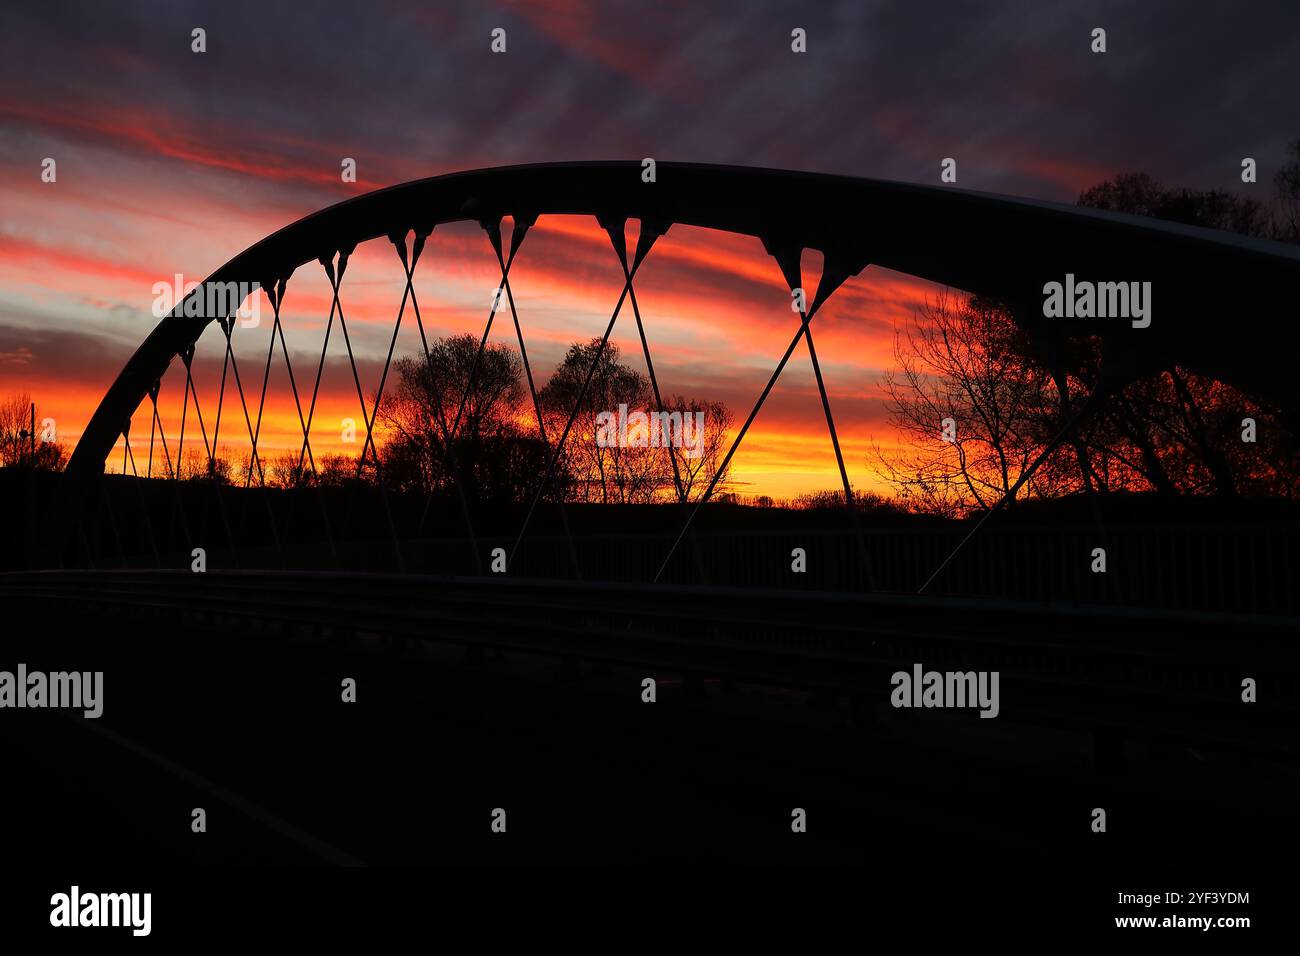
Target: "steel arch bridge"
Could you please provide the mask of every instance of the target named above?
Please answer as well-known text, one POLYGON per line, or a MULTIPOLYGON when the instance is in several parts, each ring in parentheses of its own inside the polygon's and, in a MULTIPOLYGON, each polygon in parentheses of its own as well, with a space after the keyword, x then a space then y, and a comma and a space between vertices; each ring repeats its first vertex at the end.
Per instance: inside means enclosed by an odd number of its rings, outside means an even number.
MULTIPOLYGON (((130 420, 146 400, 156 406, 160 380, 178 356, 186 369, 185 408, 194 394, 195 414, 207 446, 207 434, 190 374, 195 349, 208 326, 215 322, 224 341, 222 398, 227 365, 241 384, 231 345, 236 305, 217 313, 189 300, 218 283, 256 283, 264 290, 274 311, 266 370, 278 344, 288 369, 307 457, 320 372, 310 402, 300 394, 283 336, 278 305, 295 270, 317 260, 334 292, 324 345, 336 317, 347 347, 367 434, 360 458, 373 449, 374 409, 368 407, 347 333, 341 290, 349 259, 358 244, 384 237, 392 243, 407 283, 393 333, 394 344, 409 300, 428 353, 412 281, 425 244, 437 225, 460 221, 478 222, 493 246, 526 370, 525 335, 510 292, 509 270, 539 215, 592 215, 608 235, 623 272, 624 284, 601 341, 604 348, 626 302, 631 305, 657 403, 662 407, 647 328, 636 301, 634 278, 658 238, 677 223, 758 237, 791 288, 803 288, 799 262, 804 249, 822 253, 824 268, 786 350, 726 454, 729 462, 802 338, 809 352, 848 503, 853 498, 813 337, 812 318, 845 280, 874 265, 1003 301, 1049 363, 1067 337, 1099 335, 1103 343, 1101 388, 1115 388, 1173 364, 1225 381, 1278 406, 1289 421, 1300 421, 1300 386, 1295 375, 1296 290, 1300 285, 1300 251, 1290 246, 1130 216, 949 188, 744 167, 657 163, 655 182, 643 181, 640 161, 517 166, 455 173, 378 190, 312 214, 253 245, 216 271, 149 334, 105 394, 71 457, 64 479, 62 525, 51 541, 64 554, 83 508, 120 436, 130 450, 130 420), (1043 318, 1043 285, 1071 274, 1095 281, 1150 281, 1154 306, 1150 327, 1043 318), (635 247, 628 248, 625 229, 631 219, 641 223, 635 247), (507 216, 514 224, 507 242, 501 228, 507 216)), ((239 396, 256 469, 261 407, 255 415, 240 383, 239 396)), ((559 435, 543 435, 552 471, 574 420, 559 435)), ((690 508, 676 483, 685 515, 679 545, 714 485, 690 508)), ((481 356, 497 310, 492 308, 479 344, 481 356)), ((391 345, 375 401, 383 391, 393 354, 391 345)), ((531 369, 528 383, 541 424, 531 369)))

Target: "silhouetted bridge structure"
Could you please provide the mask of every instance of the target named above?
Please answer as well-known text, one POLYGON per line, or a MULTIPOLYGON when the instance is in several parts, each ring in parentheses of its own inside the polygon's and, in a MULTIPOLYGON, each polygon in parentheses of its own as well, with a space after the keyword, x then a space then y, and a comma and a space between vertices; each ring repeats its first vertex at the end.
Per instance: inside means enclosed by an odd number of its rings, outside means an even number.
MULTIPOLYGON (((0 585, 7 600, 39 599, 155 626, 260 627, 279 639, 451 643, 475 655, 487 649, 806 689, 876 706, 886 699, 889 674, 914 662, 1005 673, 1004 719, 1087 730, 1103 737, 1164 736, 1249 752, 1295 757, 1295 741, 1282 731, 1296 711, 1295 608, 1263 601, 1250 609, 1105 607, 1074 594, 1020 593, 1015 600, 937 598, 973 530, 948 533, 930 571, 892 579, 881 537, 860 526, 816 349, 812 320, 841 283, 873 264, 1004 301, 1049 364, 1072 335, 1097 335, 1103 340, 1102 392, 1176 363, 1271 401, 1297 421, 1295 290, 1300 286, 1300 253, 1291 247, 1127 216, 950 189, 756 169, 658 163, 656 182, 643 182, 639 162, 503 168, 438 177, 370 193, 310 216, 261 241, 216 271, 207 283, 259 283, 273 309, 264 367, 240 376, 231 338, 242 333, 230 313, 186 315, 183 303, 153 330, 108 390, 70 460, 43 571, 6 575, 0 585), (602 351, 626 305, 633 314, 657 403, 664 407, 633 280, 658 238, 678 223, 758 236, 791 289, 803 288, 799 256, 809 248, 823 253, 824 272, 792 329, 792 339, 727 452, 729 462, 796 349, 808 348, 850 516, 825 550, 855 568, 842 590, 723 587, 701 575, 709 545, 695 521, 715 489, 690 500, 676 481, 675 524, 650 542, 659 550, 638 581, 599 581, 605 561, 581 561, 563 501, 547 501, 547 486, 574 422, 547 436, 509 279, 511 265, 539 215, 590 214, 606 232, 625 282, 601 341, 602 351), (463 542, 452 567, 422 568, 412 522, 382 486, 372 492, 375 520, 359 567, 346 568, 349 549, 322 502, 318 537, 289 541, 278 521, 258 450, 269 371, 278 350, 290 375, 305 465, 314 471, 312 425, 331 328, 343 336, 365 428, 364 462, 393 355, 391 345, 373 402, 367 401, 347 330, 342 291, 350 255, 362 241, 389 240, 407 281, 392 340, 408 315, 428 345, 412 281, 426 243, 436 226, 457 220, 481 223, 499 265, 503 290, 548 455, 548 473, 513 535, 501 540, 511 572, 490 574, 489 544, 462 497, 463 542), (251 488, 233 489, 178 481, 185 422, 173 453, 161 433, 157 402, 164 375, 179 357, 186 414, 191 406, 210 463, 224 415, 248 433, 251 488), (1152 282, 1154 318, 1148 329, 1044 319, 1042 286, 1069 273, 1095 280, 1152 282), (326 273, 334 295, 316 375, 294 376, 279 307, 296 270, 315 261, 326 273), (106 494, 104 463, 120 439, 131 474, 163 474, 179 502, 160 547, 156 490, 142 491, 136 513, 110 513, 135 491, 106 494), (204 419, 193 373, 194 351, 205 338, 224 352, 217 413, 204 419), (187 496, 211 501, 203 541, 209 570, 196 575, 176 541, 189 533, 187 496), (231 516, 234 495, 265 509, 266 526, 242 541, 231 516), (1267 701, 1243 710, 1239 680, 1258 671, 1273 679, 1267 701), (527 537, 539 507, 557 520, 545 538, 527 537), (150 420, 149 457, 142 463, 143 428, 130 425, 141 409, 150 420), (548 555, 524 575, 534 545, 548 555), (640 222, 635 245, 626 240, 629 220, 640 222), (286 568, 286 553, 316 555, 286 568)), ((1091 396, 1065 396, 1059 443, 1087 411, 1091 396)), ((1277 548, 1283 594, 1296 573, 1289 539, 1277 548)), ((294 493, 309 513, 320 489, 294 493)), ((1021 548, 1007 556, 1030 567, 1034 550, 1021 548)), ((481 356, 498 309, 492 308, 480 341, 481 356)), ((1130 549, 1129 566, 1151 558, 1130 549)))
MULTIPOLYGON (((633 313, 657 407, 664 407, 650 344, 652 327, 641 315, 633 280, 660 236, 679 223, 758 237, 792 290, 804 287, 799 259, 808 248, 822 252, 824 267, 788 345, 723 460, 729 463, 797 347, 807 345, 847 503, 853 497, 815 344, 811 320, 845 280, 876 264, 1005 302, 1050 368, 1058 365, 1064 339, 1096 335, 1103 341, 1099 393, 1175 364, 1270 400, 1291 422, 1300 421, 1300 393, 1294 373, 1294 291, 1300 278, 1300 251, 1285 245, 1117 214, 934 187, 746 168, 659 163, 655 183, 642 181, 640 164, 624 162, 511 167, 436 177, 370 193, 303 219, 249 248, 213 274, 153 330, 107 391, 72 456, 48 566, 62 566, 74 552, 83 503, 102 475, 108 453, 122 438, 124 467, 153 474, 158 397, 164 374, 177 357, 184 369, 182 420, 174 457, 158 435, 167 470, 178 476, 190 399, 209 463, 216 452, 223 410, 246 427, 251 450, 249 477, 266 478, 258 447, 271 365, 280 347, 304 441, 299 458, 316 474, 312 427, 331 332, 337 322, 349 360, 365 432, 357 472, 374 449, 374 424, 403 320, 413 318, 427 357, 428 342, 412 280, 429 236, 443 222, 476 221, 483 227, 502 274, 479 346, 480 359, 505 293, 549 465, 509 553, 518 554, 536 506, 551 492, 556 465, 599 362, 599 351, 567 424, 558 436, 546 433, 521 321, 510 289, 509 270, 539 215, 592 215, 607 234, 624 282, 600 343, 602 353, 626 303, 633 313), (406 280, 387 356, 372 401, 368 403, 349 337, 342 295, 348 261, 358 244, 382 237, 391 243, 406 280), (1043 286, 1069 274, 1105 281, 1149 280, 1153 290, 1153 321, 1143 329, 1124 322, 1045 319, 1043 286), (279 307, 294 272, 314 260, 324 271, 334 292, 312 390, 294 374, 279 307), (236 302, 211 315, 208 287, 259 284, 274 309, 258 401, 250 403, 232 346, 236 302), (215 346, 224 351, 216 414, 205 421, 193 373, 193 356, 206 330, 216 326, 215 346), (131 420, 141 406, 151 413, 148 461, 139 469, 131 441, 131 420), (238 392, 239 410, 225 407, 229 378, 238 392), (628 247, 628 222, 639 222, 635 246, 628 247)), ((1062 429, 1052 447, 1020 477, 1021 484, 1087 412, 1094 396, 1071 396, 1062 379, 1062 429)), ((690 504, 673 460, 675 489, 685 512, 678 543, 714 490, 713 482, 690 504)), ((455 439, 478 367, 477 357, 447 439, 455 439)), ((395 571, 403 570, 398 531, 385 504, 395 571)), ((675 544, 653 577, 658 580, 678 551, 675 544)), ((323 545, 334 548, 328 518, 324 513, 323 545)), ((486 571, 482 555, 470 574, 486 571)))

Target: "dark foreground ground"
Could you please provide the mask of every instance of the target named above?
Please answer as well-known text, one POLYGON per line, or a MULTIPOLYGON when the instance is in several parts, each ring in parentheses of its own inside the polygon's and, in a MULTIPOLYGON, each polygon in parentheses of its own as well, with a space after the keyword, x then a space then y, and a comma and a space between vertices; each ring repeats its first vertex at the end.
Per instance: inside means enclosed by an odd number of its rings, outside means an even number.
POLYGON ((1103 760, 1093 735, 976 717, 974 712, 906 711, 825 695, 689 675, 432 643, 395 646, 373 635, 314 637, 160 617, 147 626, 123 616, 21 602, 6 609, 1 668, 104 670, 104 715, 96 721, 49 710, 0 710, 4 868, 14 884, 0 906, 2 924, 11 931, 48 928, 49 895, 69 888, 152 891, 155 934, 250 932, 254 923, 387 932, 407 919, 445 921, 469 916, 484 930, 525 902, 557 917, 633 904, 666 919, 698 908, 754 929, 770 916, 829 911, 870 927, 929 927, 939 916, 995 941, 1025 920, 1052 934, 1158 932, 1114 929, 1115 915, 1252 916, 1255 931, 1289 903, 1286 876, 1295 861, 1300 768, 1291 758, 1249 756, 1179 743, 1131 741, 1103 760), (1117 903, 1119 893, 1248 892, 1249 903, 1146 908, 1117 903), (659 680, 658 702, 640 700, 645 675, 659 680), (357 680, 357 703, 341 702, 341 680, 357 680), (621 867, 613 877, 549 868, 621 867), (1091 832, 1095 807, 1107 809, 1107 833, 1091 832), (794 807, 807 811, 807 833, 790 830, 794 807), (190 830, 195 807, 207 810, 207 833, 190 830), (506 810, 506 833, 491 832, 493 809, 506 810))

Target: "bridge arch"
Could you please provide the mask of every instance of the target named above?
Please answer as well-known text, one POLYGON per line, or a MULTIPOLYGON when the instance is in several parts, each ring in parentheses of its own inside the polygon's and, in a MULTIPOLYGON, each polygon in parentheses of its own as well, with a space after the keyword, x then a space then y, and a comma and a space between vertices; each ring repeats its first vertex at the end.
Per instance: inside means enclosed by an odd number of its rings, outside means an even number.
MULTIPOLYGON (((943 187, 757 168, 659 162, 655 183, 643 182, 638 160, 513 166, 454 173, 377 190, 311 214, 251 246, 214 272, 192 296, 214 283, 258 283, 273 295, 298 267, 313 260, 341 268, 357 244, 386 236, 404 249, 408 233, 421 241, 443 222, 478 221, 500 245, 500 225, 505 216, 526 227, 543 214, 594 215, 619 249, 627 220, 643 223, 637 248, 628 251, 632 272, 666 230, 684 224, 755 236, 774 257, 792 288, 799 283, 799 254, 806 249, 821 251, 826 266, 805 320, 849 277, 873 265, 1002 300, 1035 341, 1100 332, 1105 342, 1103 371, 1119 384, 1175 363, 1276 402, 1291 421, 1300 420, 1300 387, 1295 371, 1300 251, 1291 246, 1120 214, 943 187), (1077 324, 1043 318, 1043 285, 1071 275, 1089 280, 1151 282, 1154 318, 1149 326, 1077 324)), ((77 444, 66 471, 64 516, 74 521, 89 482, 103 471, 104 462, 135 411, 177 355, 187 361, 207 324, 230 319, 179 303, 149 334, 109 387, 77 444)))

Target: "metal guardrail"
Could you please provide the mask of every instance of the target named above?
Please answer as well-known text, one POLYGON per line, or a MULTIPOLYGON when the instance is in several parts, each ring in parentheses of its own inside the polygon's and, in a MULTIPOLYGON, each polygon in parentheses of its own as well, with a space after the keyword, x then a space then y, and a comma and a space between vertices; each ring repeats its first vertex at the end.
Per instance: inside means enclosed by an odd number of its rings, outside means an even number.
MULTIPOLYGON (((1235 520, 1136 520, 1043 525, 992 522, 967 543, 931 584, 928 593, 967 597, 1300 615, 1300 527, 1290 510, 1235 520), (1105 574, 1092 573, 1092 549, 1104 546, 1109 564, 1105 574)), ((62 565, 88 568, 187 569, 194 545, 206 548, 209 568, 323 571, 380 571, 394 568, 394 544, 375 533, 385 523, 377 489, 341 493, 330 505, 335 537, 326 542, 319 528, 321 505, 312 492, 266 492, 173 482, 127 484, 105 481, 115 501, 84 528, 96 557, 62 565)), ((862 591, 868 584, 860 548, 866 552, 875 591, 915 592, 966 537, 969 525, 931 526, 910 523, 862 529, 861 540, 837 512, 830 527, 825 514, 808 516, 754 513, 737 518, 722 510, 715 524, 752 522, 755 527, 698 527, 690 548, 678 550, 661 583, 830 591, 862 591), (802 547, 809 558, 806 574, 790 573, 791 551, 802 547)), ((576 557, 583 578, 638 584, 651 581, 673 545, 675 534, 663 528, 670 511, 624 516, 604 531, 592 513, 572 539, 537 529, 510 558, 511 577, 573 578, 572 559, 576 557)), ((391 503, 405 571, 427 575, 459 576, 486 573, 491 547, 511 549, 523 506, 480 509, 474 518, 479 544, 472 546, 456 516, 442 515, 441 533, 414 535, 424 502, 419 496, 394 496, 391 503)), ((55 505, 36 498, 32 515, 55 505)), ((575 528, 582 514, 569 505, 575 528)), ((33 536, 47 531, 33 525, 33 536)))
POLYGON ((186 623, 195 630, 218 633, 256 623, 284 634, 344 638, 374 636, 399 646, 430 642, 613 663, 645 669, 647 674, 674 673, 830 693, 862 702, 867 713, 888 706, 891 674, 920 662, 926 669, 1000 671, 1003 720, 1076 729, 1110 740, 1160 738, 1194 746, 1296 759, 1300 743, 1292 729, 1300 722, 1300 666, 1296 643, 1300 620, 1291 616, 1239 615, 874 594, 633 585, 494 577, 468 578, 315 572, 60 571, 0 575, 3 600, 44 600, 75 613, 110 613, 186 623), (1240 681, 1253 676, 1261 686, 1259 703, 1242 703, 1240 681))

